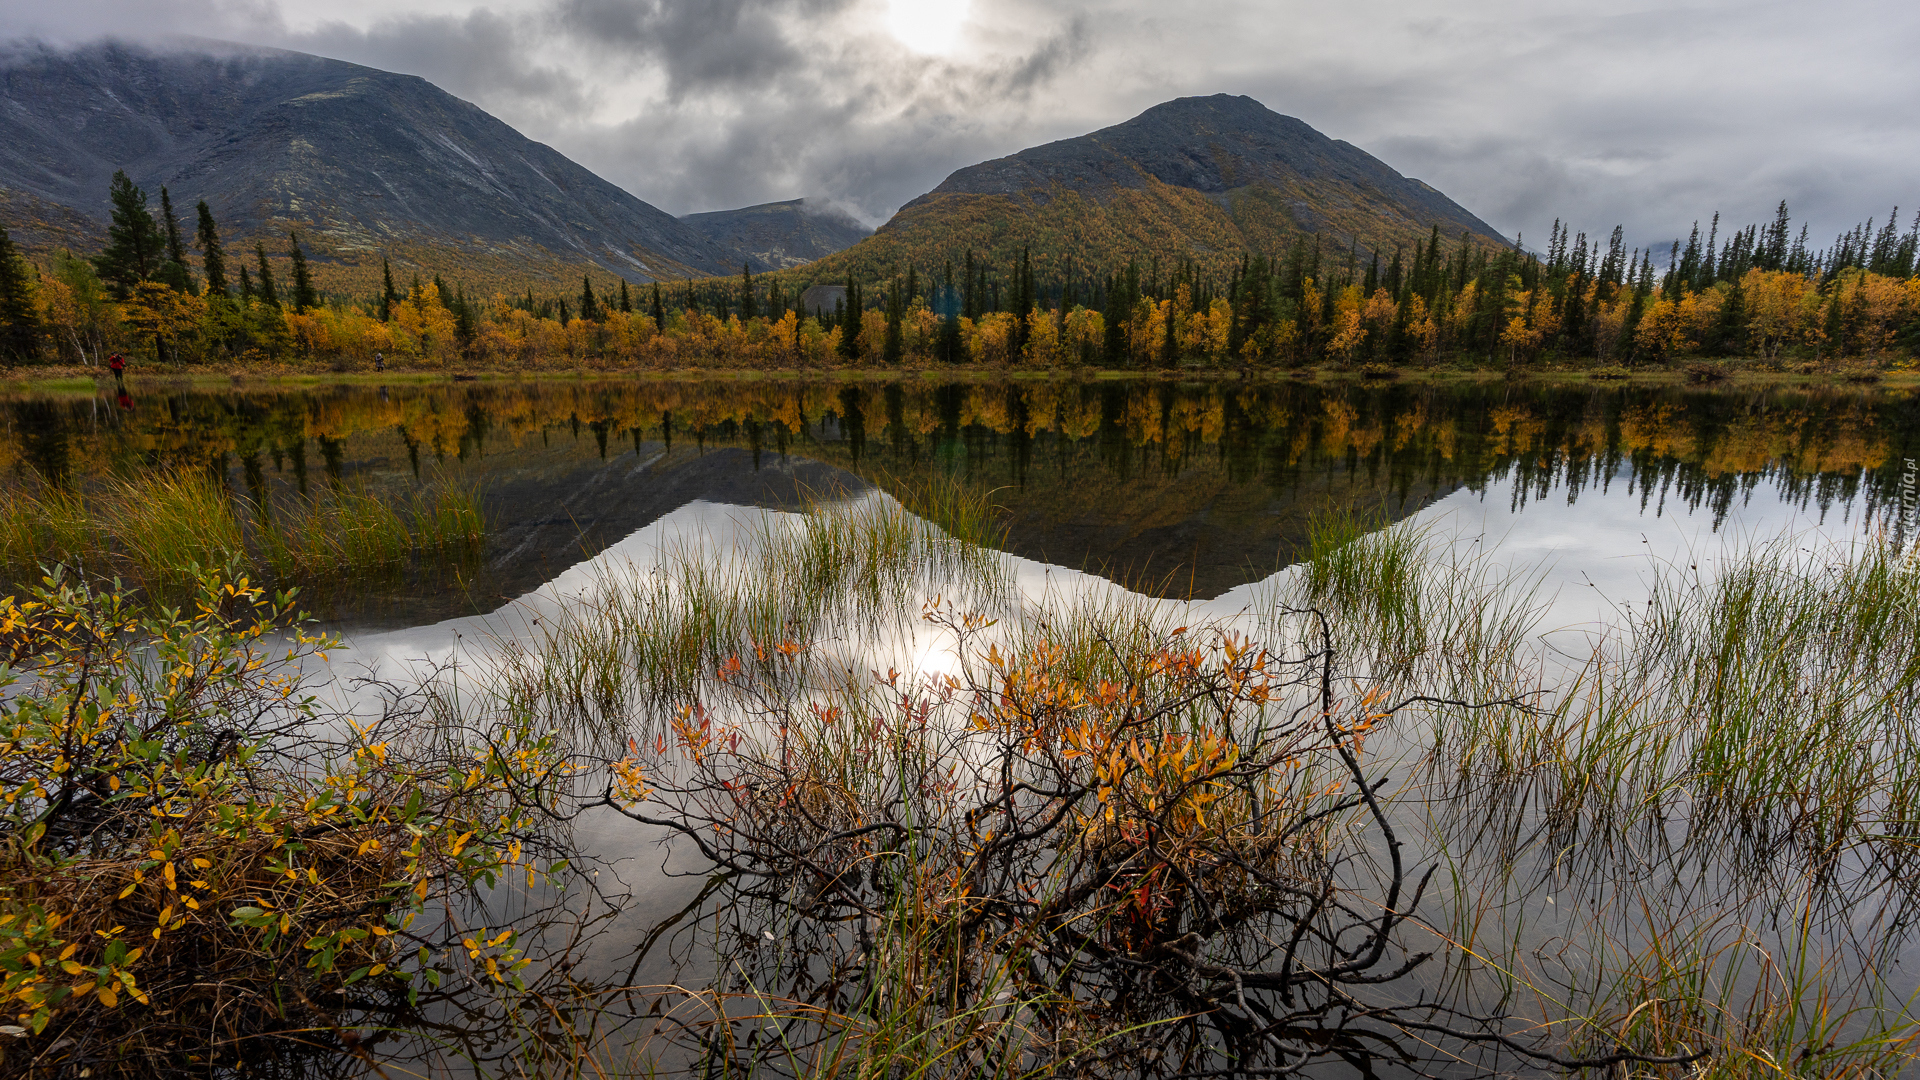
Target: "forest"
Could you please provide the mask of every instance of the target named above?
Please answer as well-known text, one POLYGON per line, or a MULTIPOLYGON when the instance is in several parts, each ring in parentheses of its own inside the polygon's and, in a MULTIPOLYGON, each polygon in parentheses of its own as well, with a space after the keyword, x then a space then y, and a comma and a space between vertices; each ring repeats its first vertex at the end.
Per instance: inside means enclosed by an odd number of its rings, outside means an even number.
POLYGON ((1667 251, 1627 250, 1619 226, 1604 242, 1556 223, 1544 252, 1440 235, 1388 252, 1332 248, 1320 235, 1298 234, 1282 251, 1245 253, 1228 273, 1149 261, 1112 274, 1036 273, 1031 252, 1004 266, 976 257, 845 280, 837 288, 804 290, 800 271, 642 285, 586 272, 572 295, 471 295, 462 284, 412 274, 401 288, 389 262, 374 296, 320 292, 297 233, 229 250, 205 201, 199 203, 191 241, 166 189, 152 208, 145 191, 116 174, 106 247, 88 259, 62 251, 29 263, 0 229, 0 358, 10 365, 99 365, 112 352, 164 367, 483 370, 740 368, 789 370, 930 365, 1200 372, 1326 366, 1372 369, 1410 366, 1628 368, 1739 359, 1778 369, 1905 367, 1920 344, 1920 216, 1902 233, 1897 209, 1879 224, 1870 219, 1816 251, 1781 202, 1774 220, 1722 233, 1718 216, 1667 251))

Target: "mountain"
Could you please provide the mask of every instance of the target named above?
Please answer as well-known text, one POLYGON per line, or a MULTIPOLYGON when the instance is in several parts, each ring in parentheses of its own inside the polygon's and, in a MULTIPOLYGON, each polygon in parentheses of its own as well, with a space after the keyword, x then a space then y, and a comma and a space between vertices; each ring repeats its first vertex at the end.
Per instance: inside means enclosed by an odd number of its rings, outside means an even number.
POLYGON ((1352 246, 1387 253, 1427 238, 1435 225, 1452 242, 1464 232, 1486 245, 1507 243, 1496 230, 1428 184, 1405 176, 1350 143, 1331 139, 1299 120, 1273 112, 1251 98, 1219 95, 1171 100, 1118 125, 958 170, 930 192, 906 204, 868 240, 797 272, 802 280, 831 280, 847 273, 884 274, 908 264, 930 269, 974 251, 1005 268, 1031 248, 1036 274, 1044 278, 1067 263, 1094 273, 1117 271, 1131 259, 1171 267, 1190 259, 1206 269, 1225 271, 1245 253, 1277 253, 1298 236, 1318 233, 1324 251, 1344 256, 1352 246))
POLYGON ((25 45, 0 56, 0 215, 28 247, 75 244, 91 221, 93 245, 104 239, 110 176, 122 167, 157 206, 164 185, 190 231, 195 201, 208 201, 228 241, 263 239, 277 251, 296 227, 313 249, 321 286, 366 292, 379 281, 381 255, 393 256, 398 272, 442 271, 473 286, 524 287, 545 281, 577 290, 581 272, 612 273, 637 281, 737 272, 734 252, 486 113, 421 79, 300 53, 198 43, 173 52, 110 44, 70 52, 25 45))
POLYGON ((845 214, 824 206, 808 205, 805 198, 728 210, 687 215, 679 219, 711 240, 736 253, 736 260, 756 264, 755 269, 789 269, 844 250, 870 235, 874 231, 845 214))

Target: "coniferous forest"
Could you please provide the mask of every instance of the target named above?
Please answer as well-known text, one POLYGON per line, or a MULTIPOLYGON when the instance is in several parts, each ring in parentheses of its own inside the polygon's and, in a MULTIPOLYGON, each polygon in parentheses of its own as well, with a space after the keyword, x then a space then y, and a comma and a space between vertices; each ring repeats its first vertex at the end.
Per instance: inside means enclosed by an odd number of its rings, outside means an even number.
POLYGON ((641 284, 583 273, 577 292, 475 295, 462 284, 383 265, 382 288, 371 296, 320 292, 297 231, 229 246, 204 200, 191 211, 191 232, 167 189, 154 201, 123 174, 115 175, 106 247, 89 259, 62 252, 30 264, 0 230, 0 353, 9 364, 96 365, 112 352, 171 367, 360 369, 377 363, 422 369, 683 368, 803 369, 945 365, 1180 372, 1309 367, 1548 367, 1618 369, 1737 360, 1777 369, 1903 367, 1920 345, 1920 215, 1902 230, 1897 208, 1816 247, 1782 202, 1773 220, 1725 229, 1718 215, 1666 251, 1626 249, 1621 227, 1604 239, 1555 224, 1544 252, 1441 235, 1384 253, 1303 232, 1282 251, 1244 253, 1227 273, 1165 258, 1134 259, 1117 273, 1037 272, 1032 251, 1003 266, 969 252, 936 266, 905 266, 825 284, 803 267, 768 275, 641 284))

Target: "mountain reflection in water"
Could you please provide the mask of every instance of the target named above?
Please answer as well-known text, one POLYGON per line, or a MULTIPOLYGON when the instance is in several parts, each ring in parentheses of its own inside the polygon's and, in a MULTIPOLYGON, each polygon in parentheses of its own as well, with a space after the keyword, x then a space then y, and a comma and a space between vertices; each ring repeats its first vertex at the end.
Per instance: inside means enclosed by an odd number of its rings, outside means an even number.
POLYGON ((1453 492, 1510 480, 1515 503, 1627 484, 1645 515, 1680 505, 1721 517, 1762 485, 1809 510, 1864 499, 1864 522, 1897 500, 1902 461, 1920 455, 1920 412, 1907 394, 1829 389, 1708 390, 1515 384, 1336 385, 1030 382, 945 384, 931 382, 536 381, 305 389, 144 391, 131 412, 100 396, 16 395, 0 411, 0 461, 15 480, 79 486, 156 468, 209 469, 255 500, 342 483, 395 492, 442 474, 481 485, 492 532, 479 567, 431 581, 346 583, 321 605, 332 618, 355 626, 398 627, 491 610, 692 500, 793 509, 810 497, 882 488, 903 498, 937 475, 988 488, 1006 513, 1005 549, 1028 558, 1092 571, 1156 596, 1209 598, 1272 573, 1302 550, 1309 514, 1330 505, 1396 521, 1453 492))

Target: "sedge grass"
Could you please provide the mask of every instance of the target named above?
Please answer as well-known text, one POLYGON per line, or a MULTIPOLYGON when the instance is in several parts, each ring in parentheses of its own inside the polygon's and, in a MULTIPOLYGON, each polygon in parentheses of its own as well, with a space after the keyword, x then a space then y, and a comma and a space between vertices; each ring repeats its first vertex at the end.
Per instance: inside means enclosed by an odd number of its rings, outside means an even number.
POLYGON ((41 485, 0 494, 0 566, 14 583, 35 580, 43 570, 62 565, 106 577, 121 577, 158 599, 175 598, 204 568, 260 569, 282 584, 324 585, 362 572, 397 572, 418 555, 437 559, 472 555, 484 540, 485 526, 477 491, 468 486, 440 485, 396 501, 363 488, 344 486, 314 498, 257 504, 232 493, 220 479, 203 473, 175 472, 115 479, 85 493, 41 485))
POLYGON ((1920 722, 1911 704, 1920 688, 1920 581, 1883 545, 1805 551, 1790 537, 1746 551, 1712 577, 1666 569, 1653 576, 1649 605, 1598 644, 1568 680, 1533 688, 1553 691, 1550 705, 1447 713, 1436 721, 1432 738, 1463 777, 1528 781, 1553 817, 1615 827, 1674 816, 1738 826, 1749 834, 1789 838, 1812 853, 1857 844, 1902 844, 1920 828, 1920 722))
MULTIPOLYGON (((1714 1052, 1686 1066, 1624 1066, 1617 1077, 1895 1076, 1916 1059, 1910 1008, 1878 976, 1884 951, 1857 952, 1844 924, 1885 900, 1832 893, 1833 870, 1848 852, 1911 845, 1920 768, 1905 710, 1912 698, 1920 603, 1904 567, 1876 550, 1829 551, 1811 559, 1788 541, 1746 552, 1711 580, 1670 571, 1654 583, 1655 603, 1572 663, 1542 657, 1540 577, 1416 529, 1383 536, 1350 519, 1325 526, 1311 564, 1277 598, 1321 605, 1375 689, 1507 704, 1471 709, 1435 703, 1424 728, 1398 732, 1404 747, 1430 755, 1429 783, 1404 790, 1398 806, 1427 805, 1448 888, 1427 921, 1450 954, 1438 983, 1454 999, 1534 1022, 1545 1043, 1570 1054, 1714 1052), (1748 875, 1745 851, 1773 868, 1773 878, 1748 875), (1470 819, 1474 838, 1449 849, 1470 819), (1810 893, 1796 917, 1796 888, 1810 893)), ((766 518, 755 544, 723 551, 695 542, 669 553, 655 572, 590 592, 555 618, 507 671, 524 680, 517 706, 549 718, 566 709, 601 719, 649 713, 649 692, 686 704, 718 697, 714 671, 736 658, 787 707, 818 705, 852 718, 886 711, 850 684, 803 699, 782 692, 776 641, 814 645, 846 625, 900 610, 915 588, 944 584, 966 562, 869 505, 820 504, 803 520, 766 518)), ((926 1074, 970 1074, 1023 1064, 1024 1049, 1002 1054, 956 1035, 993 996, 943 1000, 931 987, 943 971, 940 934, 901 910, 875 928, 867 996, 826 1006, 756 992, 715 1002, 708 1062, 723 1071, 756 1064, 801 1075, 878 1074, 907 1059, 926 1074), (792 1043, 796 1025, 820 1036, 792 1043)), ((1121 677, 1135 642, 1175 637, 1179 607, 1097 588, 1025 601, 999 640, 1080 684, 1121 677)), ((791 745, 837 801, 878 804, 901 778, 965 759, 960 744, 922 741, 878 751, 856 723, 795 725, 791 745)), ((756 941, 780 916, 763 911, 732 939, 756 941)), ((1299 627, 1271 615, 1255 620, 1267 636, 1299 627)))
MULTIPOLYGON (((875 495, 853 500, 811 501, 800 515, 764 513, 730 546, 702 536, 681 539, 664 549, 654 567, 608 567, 588 589, 530 627, 531 634, 503 641, 495 685, 506 708, 604 731, 617 727, 637 703, 688 702, 719 666, 734 661, 769 674, 827 634, 867 644, 888 633, 909 634, 922 599, 940 591, 989 605, 1004 602, 1009 582, 999 554, 953 536, 892 500, 875 495)), ((984 505, 963 495, 945 497, 951 521, 984 505)))

